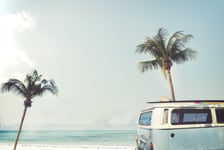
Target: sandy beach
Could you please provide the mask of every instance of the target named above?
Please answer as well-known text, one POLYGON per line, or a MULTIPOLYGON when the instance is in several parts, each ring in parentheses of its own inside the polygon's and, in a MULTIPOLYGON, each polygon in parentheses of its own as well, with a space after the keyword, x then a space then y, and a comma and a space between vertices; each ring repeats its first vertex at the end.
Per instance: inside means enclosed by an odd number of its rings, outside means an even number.
MULTIPOLYGON (((32 144, 20 144, 17 146, 17 150, 133 150, 136 148, 133 146, 111 146, 93 145, 48 145, 32 144)), ((13 148, 13 144, 0 144, 0 150, 12 150, 13 148)))

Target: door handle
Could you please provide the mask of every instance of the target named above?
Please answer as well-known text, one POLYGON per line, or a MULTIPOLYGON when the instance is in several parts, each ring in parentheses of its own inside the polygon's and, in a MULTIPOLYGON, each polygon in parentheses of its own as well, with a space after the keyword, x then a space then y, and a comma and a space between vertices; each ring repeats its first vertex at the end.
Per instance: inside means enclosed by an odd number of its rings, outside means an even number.
POLYGON ((176 135, 173 133, 171 133, 170 136, 172 138, 176 135))

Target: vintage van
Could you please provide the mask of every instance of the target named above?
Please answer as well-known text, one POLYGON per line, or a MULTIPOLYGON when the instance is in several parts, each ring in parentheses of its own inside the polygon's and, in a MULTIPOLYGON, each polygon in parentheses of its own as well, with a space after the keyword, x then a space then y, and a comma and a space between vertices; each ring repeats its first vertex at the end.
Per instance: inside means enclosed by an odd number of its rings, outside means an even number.
POLYGON ((149 107, 141 111, 139 116, 138 123, 137 135, 136 140, 136 149, 139 150, 224 150, 224 101, 218 100, 194 100, 189 101, 177 101, 153 102, 149 103, 149 107))

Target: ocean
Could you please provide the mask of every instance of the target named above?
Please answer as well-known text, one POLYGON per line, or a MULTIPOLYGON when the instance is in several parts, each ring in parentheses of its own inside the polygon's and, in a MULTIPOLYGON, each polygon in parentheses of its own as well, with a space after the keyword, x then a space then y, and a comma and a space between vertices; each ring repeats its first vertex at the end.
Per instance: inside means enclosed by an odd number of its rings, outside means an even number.
MULTIPOLYGON (((74 146, 79 147, 79 149, 84 148, 89 148, 94 147, 97 149, 104 149, 103 147, 116 147, 116 149, 130 149, 127 147, 134 147, 135 143, 136 131, 134 130, 86 130, 60 131, 56 131, 52 130, 54 131, 22 131, 20 137, 18 145, 22 146, 24 150, 24 144, 26 148, 27 147, 31 147, 29 148, 32 149, 33 145, 40 147, 44 147, 47 149, 51 149, 53 147, 57 148, 62 146, 66 147, 70 146, 74 148, 74 146), (50 148, 46 148, 47 147, 52 147, 50 148)), ((2 146, 11 146, 14 144, 17 132, 18 131, 0 131, 0 149, 2 144, 2 146)), ((63 149, 65 148, 60 148, 63 149)))

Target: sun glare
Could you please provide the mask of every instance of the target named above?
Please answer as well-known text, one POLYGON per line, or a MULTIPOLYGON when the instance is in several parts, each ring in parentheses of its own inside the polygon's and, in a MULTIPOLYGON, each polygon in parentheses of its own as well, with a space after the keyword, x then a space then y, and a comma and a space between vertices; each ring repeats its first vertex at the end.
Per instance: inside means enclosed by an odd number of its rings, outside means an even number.
MULTIPOLYGON (((16 44, 15 37, 15 33, 18 32, 26 32, 27 30, 31 30, 34 26, 35 24, 32 16, 25 12, 14 14, 0 15, 0 42, 1 40, 0 49, 0 65, 1 71, 4 71, 8 67, 16 65, 20 62, 22 62, 31 67, 33 67, 33 63, 32 62, 27 56, 25 52, 26 51, 19 50, 16 44)), ((1 76, 2 72, 0 72, 1 76)))

